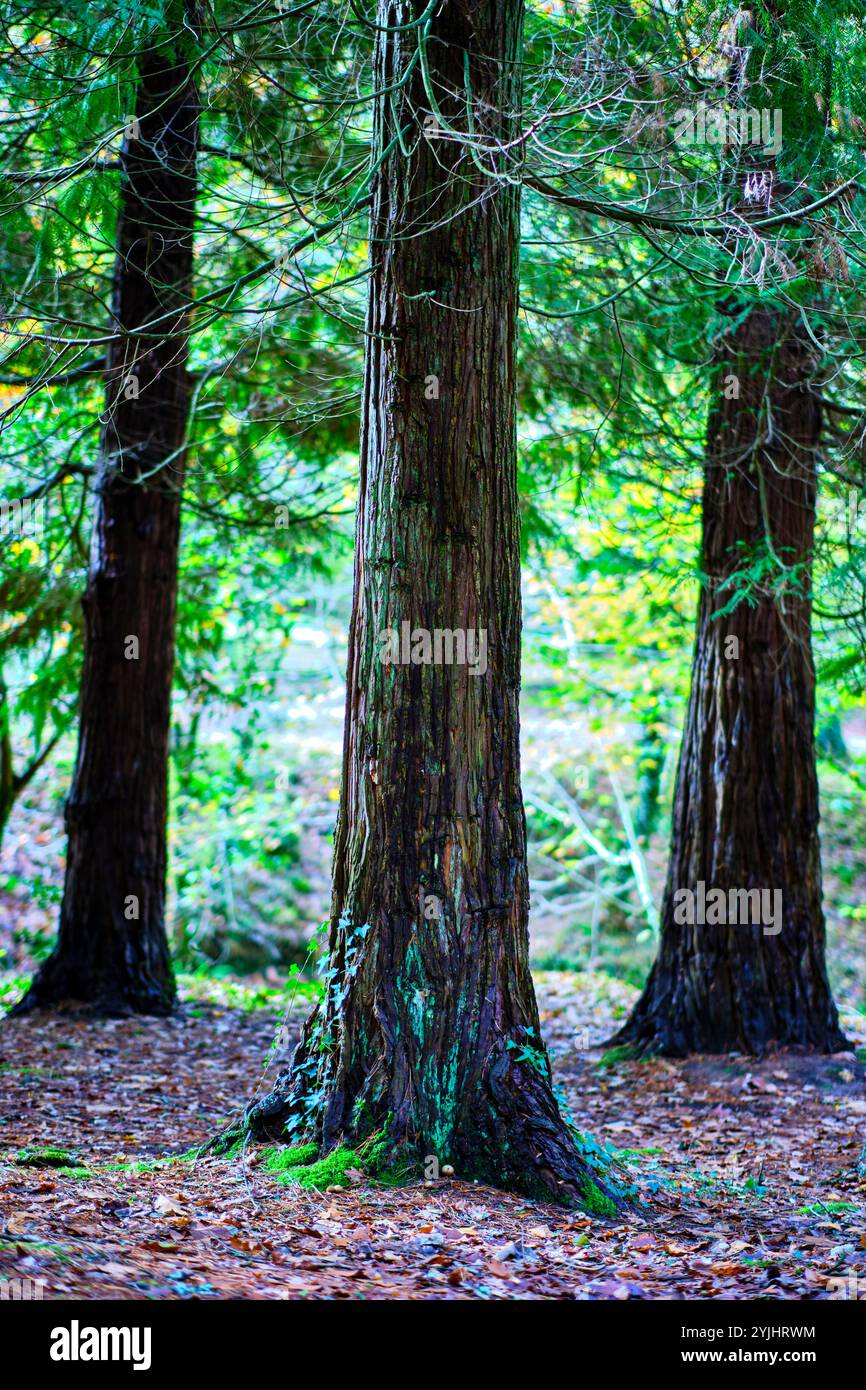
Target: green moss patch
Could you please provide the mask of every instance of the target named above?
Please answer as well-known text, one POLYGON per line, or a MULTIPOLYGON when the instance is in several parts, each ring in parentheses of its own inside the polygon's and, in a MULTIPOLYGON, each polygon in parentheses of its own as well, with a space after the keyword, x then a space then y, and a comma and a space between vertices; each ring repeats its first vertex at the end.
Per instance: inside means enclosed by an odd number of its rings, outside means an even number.
POLYGON ((581 1189, 579 1196, 580 1205, 589 1214, 615 1217, 618 1213, 618 1208, 615 1202, 603 1192, 601 1188, 591 1180, 588 1180, 581 1189))
POLYGON ((590 1134, 571 1128, 576 1149, 593 1176, 588 1176, 579 1194, 579 1203, 587 1213, 594 1215, 615 1216, 620 1206, 633 1201, 637 1194, 637 1189, 630 1181, 621 1157, 612 1148, 598 1143, 590 1134))
POLYGON ((378 1138, 364 1142, 356 1151, 341 1146, 320 1158, 318 1145, 312 1143, 270 1149, 265 1157, 264 1166, 280 1183, 297 1184, 308 1189, 325 1190, 329 1187, 349 1188, 352 1184, 351 1174, 359 1174, 381 1185, 393 1186, 402 1184, 413 1176, 408 1163, 392 1162, 392 1154, 386 1141, 378 1138))
POLYGON ((354 1151, 341 1147, 318 1159, 318 1147, 312 1143, 287 1149, 278 1149, 270 1152, 265 1159, 265 1167, 276 1176, 278 1182, 289 1184, 297 1184, 308 1189, 324 1190, 331 1186, 348 1187, 352 1184, 347 1172, 360 1167, 358 1156, 354 1151))
POLYGON ((317 1145, 311 1143, 287 1147, 278 1147, 270 1150, 267 1154, 264 1165, 268 1170, 276 1173, 287 1172, 314 1164, 318 1157, 319 1151, 317 1145))
POLYGON ((87 1171, 82 1170, 75 1155, 65 1150, 54 1148, 25 1148, 18 1152, 14 1161, 20 1166, 38 1168, 50 1168, 62 1170, 87 1171))

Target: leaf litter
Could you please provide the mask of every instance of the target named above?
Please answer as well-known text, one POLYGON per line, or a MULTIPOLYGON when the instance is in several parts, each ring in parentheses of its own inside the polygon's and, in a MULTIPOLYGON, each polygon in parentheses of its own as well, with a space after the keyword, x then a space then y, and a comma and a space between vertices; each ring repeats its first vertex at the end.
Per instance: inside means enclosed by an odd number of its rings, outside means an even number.
POLYGON ((173 1018, 88 1021, 52 1014, 5 1019, 0 1030, 0 1277, 41 1280, 48 1298, 455 1299, 823 1299, 854 1275, 866 1282, 866 1065, 864 1021, 854 1013, 843 1019, 858 1051, 826 1058, 781 1051, 762 1059, 739 1057, 631 1060, 603 1047, 635 996, 630 988, 601 975, 545 972, 538 976, 539 1007, 559 1090, 580 1129, 620 1156, 633 1186, 635 1206, 613 1220, 572 1212, 452 1177, 388 1188, 369 1181, 359 1167, 346 1170, 347 1187, 323 1191, 279 1184, 249 1148, 246 1155, 192 1160, 190 1152, 247 1103, 258 1088, 280 1018, 267 1008, 245 1010, 217 985, 185 1003, 173 1018))

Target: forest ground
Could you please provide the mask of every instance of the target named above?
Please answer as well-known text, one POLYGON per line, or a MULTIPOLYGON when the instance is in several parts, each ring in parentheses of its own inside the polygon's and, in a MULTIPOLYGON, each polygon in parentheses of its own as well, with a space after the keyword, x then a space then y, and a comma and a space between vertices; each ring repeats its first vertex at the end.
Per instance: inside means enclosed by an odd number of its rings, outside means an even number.
MULTIPOLYGON (((347 1190, 318 1192, 280 1184, 254 1148, 245 1158, 182 1158, 268 1081, 262 1070, 281 1015, 271 991, 184 980, 184 1003, 175 1017, 94 1022, 46 1015, 3 1020, 0 1034, 0 1276, 42 1280, 45 1298, 256 1298, 425 1299, 828 1298, 833 1278, 866 1277, 866 1182, 857 1175, 866 1115, 866 1030, 861 1014, 846 1010, 843 1019, 857 1051, 824 1059, 779 1052, 762 1060, 734 1057, 682 1061, 622 1061, 601 1046, 634 997, 632 987, 599 973, 543 972, 537 977, 544 1032, 567 1103, 586 1132, 622 1153, 641 1200, 630 1214, 613 1220, 560 1210, 452 1178, 381 1188, 354 1175, 347 1190), (60 1149, 78 1165, 77 1172, 42 1166, 47 1148, 60 1149)), ((308 1004, 298 999, 289 1010, 294 1028, 308 1004)))
MULTIPOLYGON (((258 751, 217 719, 201 732, 201 782, 176 801, 173 824, 172 949, 181 971, 183 1006, 174 1019, 89 1023, 62 1016, 0 1020, 0 1276, 42 1279, 47 1297, 638 1298, 827 1298, 829 1279, 866 1278, 866 1184, 856 1174, 866 1132, 866 800, 850 776, 822 765, 822 835, 829 971, 856 1054, 820 1059, 780 1053, 760 1061, 735 1057, 672 1062, 619 1060, 602 1046, 629 1009, 656 949, 632 882, 617 868, 592 859, 574 809, 610 848, 624 848, 611 771, 633 801, 635 730, 577 702, 529 700, 524 715, 524 780, 528 801, 532 891, 531 944, 544 1028, 561 1089, 580 1128, 625 1156, 643 1205, 616 1222, 570 1213, 451 1179, 393 1189, 360 1182, 336 1194, 281 1186, 253 1150, 246 1160, 178 1161, 269 1082, 262 1070, 286 1004, 288 967, 328 909, 330 851, 339 771, 343 705, 339 660, 329 679, 301 667, 284 698, 259 710, 269 741, 258 751), (27 1149, 62 1149, 79 1165, 78 1174, 18 1161, 27 1149), (596 922, 590 889, 593 881, 612 893, 596 922), (291 768, 290 789, 274 791, 275 768, 291 768)), ((62 882, 63 806, 75 744, 70 737, 15 807, 0 859, 0 1010, 13 1002, 53 940, 62 882)), ((648 879, 656 903, 665 877, 669 825, 663 814, 644 855, 648 879)), ((862 777, 866 719, 848 719, 844 735, 862 777)), ((313 984, 294 986, 293 1028, 310 1005, 313 984)), ((672 729, 661 801, 670 800, 677 731, 672 729)))

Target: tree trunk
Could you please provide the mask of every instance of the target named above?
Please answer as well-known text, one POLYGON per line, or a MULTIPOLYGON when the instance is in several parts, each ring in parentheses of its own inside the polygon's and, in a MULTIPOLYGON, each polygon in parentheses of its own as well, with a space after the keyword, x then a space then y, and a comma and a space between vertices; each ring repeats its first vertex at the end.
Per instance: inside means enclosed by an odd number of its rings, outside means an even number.
POLYGON ((11 716, 9 694, 1 670, 0 673, 0 847, 2 847, 5 831, 16 797, 16 791, 13 756, 11 728, 11 716))
POLYGON ((124 141, 113 308, 115 327, 124 334, 108 350, 106 398, 89 572, 84 600, 86 624, 77 763, 66 809, 68 852, 58 941, 23 1002, 24 1009, 77 1001, 100 1013, 165 1013, 176 997, 165 932, 167 770, 180 515, 190 391, 186 365, 192 278, 198 99, 190 73, 189 37, 178 24, 178 34, 141 55, 136 113, 124 141))
POLYGON ((825 970, 814 730, 815 685, 811 649, 811 567, 821 415, 814 349, 797 324, 769 307, 756 307, 731 330, 715 364, 714 405, 709 415, 704 489, 702 559, 704 582, 698 617, 691 690, 677 776, 670 863, 663 904, 660 951, 639 1004, 617 1040, 668 1055, 735 1050, 758 1054, 771 1045, 799 1044, 830 1052, 845 1046, 825 970), (728 895, 735 890, 769 889, 756 925, 756 906, 728 895), (727 904, 700 912, 700 886, 724 891, 727 904), (750 594, 727 612, 738 591, 745 594, 748 571, 750 594), (693 912, 682 890, 694 893, 693 912))
POLYGON ((422 34, 408 26, 424 10, 419 0, 381 0, 374 74, 378 92, 374 149, 390 151, 375 178, 370 242, 372 264, 341 807, 336 834, 327 997, 307 1025, 292 1066, 247 1119, 258 1137, 311 1134, 325 1151, 378 1134, 413 1161, 435 1156, 462 1176, 565 1201, 608 1204, 579 1154, 554 1098, 528 963, 526 831, 519 776, 520 577, 515 410, 515 332, 520 203, 513 156, 471 150, 448 129, 466 131, 469 118, 478 143, 513 140, 519 111, 522 0, 444 0, 422 34), (403 664, 403 624, 419 657, 436 628, 472 632, 479 661, 403 664), (430 82, 417 60, 408 83, 397 90, 422 38, 430 82), (393 630, 395 652, 381 636, 393 630))

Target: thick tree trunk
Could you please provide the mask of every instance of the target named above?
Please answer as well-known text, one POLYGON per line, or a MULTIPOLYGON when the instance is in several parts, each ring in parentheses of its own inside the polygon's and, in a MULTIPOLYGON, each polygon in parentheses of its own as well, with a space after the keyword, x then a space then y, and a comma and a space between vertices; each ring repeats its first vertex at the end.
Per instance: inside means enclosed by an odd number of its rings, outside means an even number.
POLYGON ((167 772, 180 513, 190 392, 186 365, 192 269, 198 102, 189 67, 189 35, 179 28, 179 35, 141 56, 136 114, 124 143, 113 307, 115 326, 124 334, 108 352, 106 400, 90 564, 84 602, 86 629, 77 763, 65 813, 69 845, 58 944, 35 978, 23 1008, 77 1001, 98 1012, 167 1012, 175 994, 164 925, 167 772))
POLYGON ((663 904, 660 950, 643 995, 617 1040, 669 1055, 736 1050, 757 1054, 772 1044, 799 1044, 830 1052, 844 1045, 825 970, 814 730, 815 689, 810 636, 810 570, 816 502, 816 461, 822 422, 812 346, 795 324, 770 308, 757 307, 731 331, 717 362, 705 468, 702 556, 704 577, 693 662, 692 686, 679 762, 669 869, 663 904), (756 907, 728 895, 735 890, 769 890, 755 925, 756 907), (700 913, 701 885, 725 892, 724 918, 718 902, 700 913), (756 590, 726 613, 748 571, 756 590), (693 912, 683 890, 695 894, 693 912))
POLYGON ((519 236, 519 188, 507 177, 516 156, 470 150, 448 130, 473 128, 478 143, 513 139, 518 115, 522 0, 444 0, 424 34, 408 26, 423 11, 421 0, 381 0, 375 74, 378 102, 375 148, 391 150, 375 179, 371 232, 372 265, 341 809, 336 833, 328 995, 308 1024, 291 1068, 247 1118, 259 1137, 312 1134, 326 1150, 379 1133, 414 1160, 433 1155, 462 1175, 542 1196, 593 1203, 601 1197, 554 1100, 528 963, 525 821, 519 779, 520 583, 515 414, 515 325, 519 236), (410 631, 474 631, 476 664, 403 664, 380 635, 393 629, 399 647, 405 623, 410 631), (417 60, 408 84, 397 90, 422 39, 430 81, 417 60), (405 153, 394 139, 399 121, 405 153))

